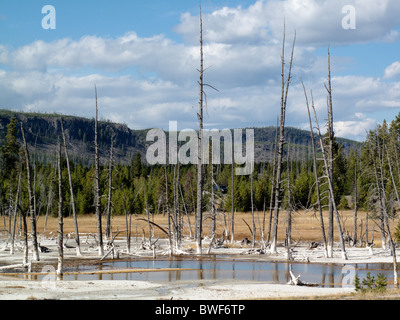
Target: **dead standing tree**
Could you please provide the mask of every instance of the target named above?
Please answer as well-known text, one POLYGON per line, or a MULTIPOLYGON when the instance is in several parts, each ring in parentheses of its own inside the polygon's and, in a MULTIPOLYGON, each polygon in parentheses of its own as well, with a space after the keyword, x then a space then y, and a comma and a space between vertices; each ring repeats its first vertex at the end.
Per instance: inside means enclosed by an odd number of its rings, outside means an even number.
POLYGON ((273 148, 273 163, 272 167, 273 173, 272 171, 271 191, 270 195, 269 216, 269 220, 267 236, 266 242, 269 243, 270 239, 272 223, 273 212, 274 208, 275 190, 276 170, 276 159, 278 140, 279 119, 278 117, 277 119, 276 130, 274 147, 273 148))
POLYGON ((100 192, 99 169, 99 154, 98 131, 98 113, 97 92, 97 88, 95 84, 95 103, 96 107, 95 128, 95 168, 94 187, 95 209, 97 220, 98 238, 98 243, 99 247, 98 248, 100 256, 104 256, 103 240, 102 231, 102 225, 100 205, 100 192))
POLYGON ((283 150, 285 143, 285 124, 286 108, 288 92, 291 79, 291 74, 294 54, 294 50, 296 39, 296 34, 295 34, 292 47, 291 56, 287 80, 285 82, 285 72, 284 68, 285 62, 285 25, 284 27, 283 40, 281 62, 282 69, 281 74, 282 87, 281 96, 280 128, 280 137, 278 151, 276 174, 274 214, 273 221, 271 243, 270 250, 271 254, 277 254, 277 243, 278 225, 279 211, 281 206, 282 198, 281 182, 283 157, 283 150))
POLYGON ((107 238, 112 239, 111 217, 112 203, 112 186, 113 180, 112 182, 113 161, 113 150, 115 133, 114 132, 112 133, 110 151, 109 166, 109 170, 108 175, 109 173, 108 188, 108 192, 107 211, 106 230, 105 234, 107 238))
MULTIPOLYGON (((332 93, 331 77, 330 58, 330 52, 328 47, 328 86, 324 84, 328 94, 327 104, 328 112, 328 139, 327 162, 327 173, 331 182, 333 181, 333 157, 334 159, 333 150, 333 142, 334 138, 333 125, 333 116, 332 93)), ((334 212, 332 200, 332 197, 329 197, 329 201, 328 206, 329 210, 328 223, 328 230, 327 249, 328 257, 333 257, 333 240, 334 230, 333 232, 334 224, 334 219, 333 221, 334 212)))
POLYGON ((59 142, 58 145, 57 157, 58 179, 58 219, 59 219, 58 223, 59 227, 58 232, 58 257, 57 276, 61 276, 63 272, 63 194, 62 181, 61 158, 61 146, 59 142))
POLYGON ((377 164, 377 162, 381 165, 380 159, 376 160, 376 158, 378 155, 379 146, 378 145, 378 140, 379 138, 377 134, 375 137, 371 137, 371 139, 375 139, 375 141, 370 141, 369 146, 371 155, 372 163, 374 170, 374 174, 376 186, 376 192, 378 197, 380 213, 380 226, 382 243, 382 247, 385 251, 387 241, 386 237, 385 226, 385 211, 387 210, 385 189, 383 175, 382 171, 378 172, 378 168, 382 169, 382 166, 377 164))
POLYGON ((21 188, 21 181, 22 173, 22 169, 21 167, 18 180, 18 184, 16 197, 14 206, 13 219, 13 225, 11 233, 11 243, 10 254, 14 255, 14 249, 16 226, 16 220, 17 216, 19 199, 21 188))
POLYGON ((197 196, 196 229, 196 236, 197 254, 202 254, 202 223, 203 189, 203 170, 202 165, 203 145, 202 147, 203 139, 203 113, 204 91, 204 85, 203 78, 204 74, 203 53, 203 29, 201 7, 201 0, 199 4, 200 12, 200 70, 198 70, 200 75, 199 80, 199 111, 197 115, 199 121, 198 144, 198 153, 197 176, 197 196))
POLYGON ((234 223, 234 215, 235 211, 234 204, 234 154, 232 149, 232 155, 231 174, 231 240, 230 238, 231 243, 234 243, 234 230, 235 232, 234 223))
POLYGON ((347 255, 344 242, 342 229, 338 212, 335 200, 333 185, 331 177, 329 171, 328 156, 327 156, 319 126, 316 112, 315 107, 313 102, 312 105, 314 114, 316 126, 318 133, 324 164, 324 168, 325 176, 328 182, 329 192, 329 197, 331 201, 338 229, 340 245, 341 246, 342 254, 343 259, 347 260, 347 255))
POLYGON ((396 250, 396 246, 393 240, 390 228, 389 222, 387 205, 385 189, 384 182, 385 179, 383 173, 383 155, 381 158, 381 152, 384 153, 384 142, 380 143, 380 137, 376 134, 374 142, 369 141, 371 156, 372 160, 374 169, 374 173, 376 181, 376 187, 378 195, 380 207, 381 215, 381 221, 382 243, 382 247, 386 250, 386 241, 388 241, 390 246, 391 252, 393 259, 394 283, 395 286, 398 287, 397 263, 396 250), (375 158, 377 154, 379 164, 378 166, 377 162, 375 158), (383 147, 380 147, 382 143, 383 147))
POLYGON ((204 102, 206 102, 206 95, 204 89, 204 85, 218 91, 218 90, 208 84, 204 84, 204 71, 203 44, 203 25, 201 4, 201 0, 199 1, 199 5, 200 37, 200 60, 199 79, 198 83, 199 85, 199 111, 197 115, 199 123, 198 138, 198 150, 197 177, 197 196, 196 219, 195 233, 197 250, 196 249, 197 254, 202 254, 202 243, 203 211, 203 190, 204 184, 203 155, 203 116, 204 102))
MULTIPOLYGON (((317 200, 317 204, 319 213, 321 228, 322 236, 324 247, 324 251, 325 257, 328 257, 327 246, 326 236, 325 231, 323 215, 321 202, 320 191, 318 172, 317 161, 314 134, 313 130, 314 130, 312 123, 308 99, 305 87, 303 82, 302 81, 302 86, 303 86, 308 114, 310 128, 311 140, 313 156, 313 168, 316 188, 317 200)), ((312 96, 312 91, 311 93, 311 98, 312 96)), ((313 102, 313 97, 312 100, 313 102)))
POLYGON ((24 146, 25 158, 27 174, 27 187, 28 191, 29 211, 31 219, 31 220, 33 248, 35 260, 38 261, 40 260, 39 255, 39 251, 37 239, 36 226, 36 216, 35 214, 33 200, 32 183, 30 167, 29 153, 26 140, 23 125, 21 121, 21 130, 24 146))
POLYGON ((76 250, 77 256, 81 256, 81 252, 79 235, 79 231, 77 217, 75 200, 73 186, 70 167, 68 152, 67 147, 65 134, 64 130, 62 117, 60 117, 60 120, 62 135, 64 147, 64 151, 66 159, 68 175, 69 184, 70 188, 70 199, 74 222, 75 234, 76 250))

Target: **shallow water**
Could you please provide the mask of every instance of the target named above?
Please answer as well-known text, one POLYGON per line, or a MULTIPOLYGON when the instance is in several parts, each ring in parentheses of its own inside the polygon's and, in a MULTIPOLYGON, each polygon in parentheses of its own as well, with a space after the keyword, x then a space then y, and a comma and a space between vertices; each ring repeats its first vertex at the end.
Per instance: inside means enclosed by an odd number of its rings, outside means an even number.
POLYGON ((200 258, 161 260, 138 260, 106 262, 96 266, 79 266, 66 269, 65 273, 93 270, 113 270, 134 268, 139 269, 182 269, 174 270, 151 272, 88 274, 67 274, 63 276, 63 280, 136 280, 159 281, 200 280, 237 280, 256 281, 280 284, 286 284, 290 279, 290 265, 295 276, 301 275, 301 281, 316 283, 321 287, 342 287, 342 281, 345 280, 347 284, 352 284, 355 275, 348 269, 354 268, 355 273, 361 279, 365 278, 369 271, 376 279, 378 272, 387 277, 388 282, 393 281, 393 269, 392 264, 379 263, 369 264, 351 264, 347 265, 333 264, 315 264, 276 262, 261 260, 254 260, 232 259, 214 257, 215 258, 200 258), (195 269, 193 270, 182 270, 184 269, 195 269))

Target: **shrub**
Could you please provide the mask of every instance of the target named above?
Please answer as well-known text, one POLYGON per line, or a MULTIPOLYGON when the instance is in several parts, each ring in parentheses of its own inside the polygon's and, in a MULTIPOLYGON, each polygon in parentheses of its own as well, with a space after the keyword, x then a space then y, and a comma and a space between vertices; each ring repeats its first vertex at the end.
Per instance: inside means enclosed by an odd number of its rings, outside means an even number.
POLYGON ((379 272, 376 279, 373 275, 372 277, 370 272, 368 272, 366 278, 363 278, 361 282, 357 275, 355 277, 354 283, 355 287, 355 291, 363 293, 370 292, 382 292, 386 291, 387 285, 387 280, 385 276, 379 272))

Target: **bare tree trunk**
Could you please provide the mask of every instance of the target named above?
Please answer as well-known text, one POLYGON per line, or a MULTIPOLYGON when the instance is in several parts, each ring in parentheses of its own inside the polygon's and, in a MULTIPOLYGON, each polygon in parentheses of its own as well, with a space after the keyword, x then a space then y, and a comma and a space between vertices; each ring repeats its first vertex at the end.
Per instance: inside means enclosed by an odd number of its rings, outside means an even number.
POLYGON ((108 191, 107 212, 106 229, 105 233, 106 237, 111 239, 112 237, 111 224, 111 210, 112 186, 112 173, 113 165, 112 167, 113 159, 113 149, 114 139, 114 135, 113 133, 111 140, 110 152, 109 167, 109 180, 108 191))
MULTIPOLYGON (((378 143, 377 149, 378 147, 378 157, 380 166, 381 180, 382 188, 381 192, 383 201, 383 206, 384 224, 386 225, 387 233, 387 237, 390 245, 393 262, 394 280, 394 284, 397 288, 398 286, 397 263, 396 251, 396 247, 391 234, 387 209, 387 204, 385 190, 384 185, 383 166, 383 162, 384 152, 386 148, 384 141, 382 143, 382 156, 380 150, 379 137, 378 134, 376 138, 378 143)), ((396 194, 398 199, 398 195, 397 190, 393 177, 389 154, 387 153, 388 159, 387 157, 390 173, 396 194)))
POLYGON ((100 196, 99 173, 99 154, 98 131, 98 116, 97 93, 97 88, 95 84, 95 98, 96 106, 95 129, 95 177, 94 181, 95 185, 94 187, 95 197, 95 209, 97 220, 97 224, 99 243, 99 248, 98 248, 100 256, 104 256, 103 240, 102 231, 102 220, 100 206, 100 196))
POLYGON ((397 288, 399 284, 398 282, 397 265, 396 249, 396 245, 394 241, 393 240, 391 233, 389 222, 387 211, 385 209, 384 213, 384 217, 387 230, 388 237, 390 244, 392 257, 393 259, 393 264, 394 280, 394 284, 397 288))
POLYGON ((165 166, 165 187, 166 207, 168 218, 168 237, 170 249, 170 253, 172 256, 173 252, 172 236, 171 219, 169 205, 168 186, 168 181, 167 166, 165 166))
POLYGON ((36 218, 34 210, 33 202, 32 185, 30 166, 29 154, 26 140, 22 122, 21 123, 21 130, 24 144, 25 158, 26 162, 27 178, 28 198, 29 204, 29 210, 31 218, 32 235, 33 243, 34 256, 36 261, 40 261, 39 256, 38 244, 37 240, 36 227, 36 218))
POLYGON ((234 223, 234 215, 235 211, 234 204, 234 150, 232 150, 232 155, 231 174, 231 240, 230 238, 231 243, 234 243, 234 230, 235 232, 234 223))
POLYGON ((329 168, 328 161, 321 134, 320 130, 316 113, 315 107, 313 106, 314 115, 320 141, 321 148, 324 164, 325 174, 328 181, 329 191, 330 197, 332 201, 331 201, 335 215, 337 225, 338 229, 340 245, 341 246, 342 254, 343 259, 347 260, 347 254, 345 250, 345 246, 344 242, 342 229, 339 217, 339 214, 337 210, 334 194, 333 186, 331 178, 329 174, 329 168))
POLYGON ((126 203, 126 199, 124 190, 124 186, 122 186, 123 198, 124 205, 124 209, 126 225, 126 234, 127 248, 127 252, 130 253, 131 235, 131 214, 129 214, 129 220, 128 217, 128 212, 126 203))
POLYGON ((150 212, 148 207, 147 198, 147 184, 148 183, 144 182, 145 186, 143 189, 144 194, 145 206, 146 213, 148 222, 149 235, 148 236, 149 242, 149 246, 151 246, 152 240, 152 230, 150 218, 150 212))
POLYGON ((28 264, 28 255, 29 251, 28 244, 28 235, 26 217, 26 213, 22 212, 24 211, 20 208, 22 220, 23 229, 24 241, 24 248, 23 263, 24 265, 28 264))
POLYGON ((203 139, 203 99, 204 89, 203 77, 204 73, 203 60, 203 35, 202 24, 201 1, 200 4, 200 67, 199 74, 200 72, 199 87, 199 109, 198 118, 199 122, 198 143, 198 153, 197 176, 197 205, 196 228, 196 236, 197 254, 202 254, 202 223, 203 189, 203 170, 202 165, 203 145, 202 147, 203 139))
MULTIPOLYGON (((309 105, 308 99, 305 87, 302 81, 305 96, 308 114, 309 119, 311 139, 313 156, 313 163, 314 173, 316 188, 317 198, 317 202, 320 219, 321 228, 322 236, 324 247, 324 251, 325 257, 328 257, 326 237, 324 223, 320 194, 319 179, 318 175, 317 160, 316 152, 314 135, 309 105)), ((314 100, 312 96, 312 92, 311 91, 312 103, 314 109, 314 100)))
POLYGON ((281 204, 282 193, 281 186, 282 165, 283 153, 283 149, 285 142, 285 125, 286 107, 288 91, 291 78, 291 74, 294 52, 294 48, 296 39, 296 35, 295 35, 292 48, 290 64, 289 68, 288 77, 286 81, 286 89, 285 87, 284 68, 285 60, 284 56, 285 50, 285 27, 284 31, 281 62, 282 64, 282 81, 281 104, 280 127, 280 138, 278 151, 277 170, 276 176, 275 195, 275 203, 273 224, 272 233, 271 245, 270 250, 271 254, 277 253, 277 242, 278 226, 279 212, 281 204))
POLYGON ((178 251, 181 242, 182 224, 182 217, 180 209, 179 193, 180 181, 180 166, 179 162, 175 165, 174 184, 174 236, 175 246, 178 251))
POLYGON ((19 174, 18 184, 17 191, 14 208, 13 219, 13 226, 11 234, 11 245, 10 254, 14 254, 14 249, 16 222, 17 213, 19 200, 19 196, 21 188, 21 183, 22 169, 19 174))
POLYGON ((36 223, 37 223, 38 216, 37 218, 38 213, 37 208, 36 187, 36 179, 37 175, 36 171, 36 159, 35 154, 37 143, 37 137, 36 135, 35 142, 35 143, 33 155, 33 187, 32 191, 33 199, 33 210, 35 213, 35 217, 36 223))
POLYGON ((75 231, 75 241, 77 246, 76 249, 77 256, 81 256, 81 252, 79 235, 79 231, 77 217, 74 193, 72 180, 68 153, 65 134, 63 126, 63 122, 61 116, 60 119, 64 149, 65 156, 66 158, 68 175, 70 190, 71 204, 73 215, 75 231))
POLYGON ((358 203, 358 195, 357 176, 357 167, 358 155, 356 151, 355 166, 355 175, 354 179, 355 187, 354 192, 355 190, 354 203, 354 222, 353 241, 353 246, 356 246, 357 242, 357 225, 358 203))
POLYGON ((386 150, 388 165, 391 178, 391 179, 395 193, 397 201, 400 202, 400 201, 398 190, 395 181, 393 173, 392 166, 390 158, 388 149, 387 148, 385 144, 383 148, 385 150, 386 150))
POLYGON ((277 152, 278 138, 279 118, 277 120, 276 129, 275 142, 273 150, 273 168, 271 187, 270 202, 269 219, 269 223, 267 237, 266 242, 269 243, 270 241, 271 230, 272 224, 272 220, 274 207, 275 191, 276 171, 276 166, 277 158, 276 160, 277 152))
POLYGON ((182 190, 181 186, 179 184, 179 189, 182 200, 183 205, 187 219, 188 223, 188 226, 190 234, 190 238, 193 238, 192 227, 191 228, 191 223, 188 211, 186 205, 182 190))
POLYGON ((251 205, 252 223, 252 241, 251 243, 253 249, 255 247, 256 237, 256 229, 254 213, 254 209, 253 194, 253 172, 251 172, 250 175, 250 189, 251 205))
MULTIPOLYGON (((215 202, 214 183, 214 165, 212 164, 212 160, 210 160, 211 181, 211 208, 212 228, 212 239, 215 239, 216 237, 216 217, 215 202)), ((211 156, 210 159, 212 159, 211 156)))
POLYGON ((62 182, 61 159, 61 146, 59 142, 58 144, 58 155, 57 159, 58 167, 58 191, 59 195, 58 200, 58 220, 59 218, 58 225, 59 226, 58 233, 58 259, 57 274, 58 276, 62 275, 63 271, 63 197, 62 182))
POLYGON ((290 162, 290 145, 288 148, 287 158, 287 162, 288 180, 287 178, 288 184, 287 186, 288 190, 288 206, 287 227, 287 235, 286 239, 287 253, 287 259, 292 260, 291 249, 291 244, 292 224, 292 215, 291 194, 291 174, 292 172, 290 162))
MULTIPOLYGON (((381 180, 379 179, 378 170, 378 166, 376 162, 374 149, 373 148, 371 144, 370 145, 371 155, 373 163, 377 190, 379 199, 381 216, 380 217, 381 226, 380 227, 381 231, 382 247, 384 249, 386 249, 386 242, 387 242, 385 230, 385 221, 384 217, 385 215, 385 211, 387 210, 386 206, 385 195, 385 191, 383 185, 383 181, 382 172, 381 175, 381 180)), ((378 140, 379 138, 376 134, 376 144, 378 144, 378 140)), ((377 152, 379 155, 379 147, 378 145, 376 146, 377 152)), ((381 156, 378 156, 379 164, 381 164, 380 157, 381 156)))
MULTIPOLYGON (((328 47, 328 87, 325 86, 328 93, 328 99, 327 103, 328 113, 328 137, 329 141, 327 157, 327 173, 329 176, 330 181, 333 181, 333 141, 334 137, 333 126, 333 117, 332 94, 331 80, 330 57, 330 52, 328 47)), ((328 210, 329 208, 328 223, 328 234, 327 247, 328 257, 333 258, 334 229, 334 215, 333 208, 332 197, 329 197, 328 210)))
POLYGON ((49 193, 47 203, 46 214, 45 216, 44 231, 46 231, 48 215, 50 210, 51 210, 53 199, 53 177, 54 179, 53 174, 52 172, 51 181, 50 179, 49 193))

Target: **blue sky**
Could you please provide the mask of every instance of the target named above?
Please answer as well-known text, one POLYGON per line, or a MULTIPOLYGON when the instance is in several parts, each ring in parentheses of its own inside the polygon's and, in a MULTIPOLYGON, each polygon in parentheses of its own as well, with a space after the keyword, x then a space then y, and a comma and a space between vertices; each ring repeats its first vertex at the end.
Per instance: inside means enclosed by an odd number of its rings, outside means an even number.
MULTIPOLYGON (((57 112, 88 117, 93 117, 93 85, 98 87, 101 116, 137 129, 154 127, 168 129, 168 121, 177 120, 179 129, 196 128, 197 85, 198 51, 198 0, 107 1, 49 0, 1 0, 0 5, 0 108, 46 112, 57 112), (56 30, 43 30, 41 23, 43 18, 42 7, 48 4, 56 8, 56 30)), ((400 112, 400 1, 393 0, 202 0, 205 46, 206 82, 218 88, 220 92, 209 90, 206 123, 209 128, 229 128, 274 125, 279 112, 280 80, 280 57, 283 19, 286 23, 288 54, 295 29, 297 34, 293 79, 288 102, 287 125, 307 129, 307 116, 300 79, 304 80, 308 90, 313 90, 320 118, 325 119, 326 92, 324 86, 327 74, 327 49, 330 44, 332 59, 335 128, 338 136, 362 140, 367 130, 373 128, 385 119, 390 121, 400 112), (341 11, 346 4, 355 8, 356 30, 344 30, 340 25, 345 15, 341 11)))

